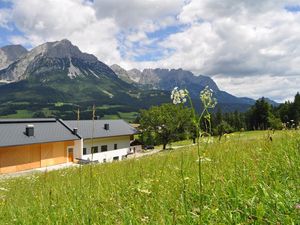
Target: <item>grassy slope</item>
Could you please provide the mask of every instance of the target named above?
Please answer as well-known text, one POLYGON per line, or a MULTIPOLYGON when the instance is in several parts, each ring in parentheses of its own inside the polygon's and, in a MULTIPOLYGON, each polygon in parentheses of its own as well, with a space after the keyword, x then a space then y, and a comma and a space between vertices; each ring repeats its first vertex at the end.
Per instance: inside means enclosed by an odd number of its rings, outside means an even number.
POLYGON ((75 168, 8 180, 0 180, 0 218, 1 224, 54 224, 89 224, 200 224, 200 211, 202 211, 202 224, 300 224, 300 211, 295 209, 295 205, 300 202, 299 174, 300 166, 300 137, 299 132, 276 132, 271 143, 266 132, 235 134, 226 140, 216 141, 208 146, 204 153, 209 160, 203 162, 203 208, 201 208, 198 185, 198 173, 197 152, 194 147, 187 147, 180 150, 165 152, 148 157, 108 164, 75 168))

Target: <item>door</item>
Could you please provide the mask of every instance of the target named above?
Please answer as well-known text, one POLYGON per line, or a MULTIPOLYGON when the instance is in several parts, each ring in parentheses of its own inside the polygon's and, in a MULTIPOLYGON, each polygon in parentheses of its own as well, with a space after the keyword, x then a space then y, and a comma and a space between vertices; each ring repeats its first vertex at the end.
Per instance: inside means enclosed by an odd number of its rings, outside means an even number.
POLYGON ((74 148, 72 147, 68 147, 67 151, 68 153, 68 162, 73 162, 74 160, 73 161, 73 156, 74 148))

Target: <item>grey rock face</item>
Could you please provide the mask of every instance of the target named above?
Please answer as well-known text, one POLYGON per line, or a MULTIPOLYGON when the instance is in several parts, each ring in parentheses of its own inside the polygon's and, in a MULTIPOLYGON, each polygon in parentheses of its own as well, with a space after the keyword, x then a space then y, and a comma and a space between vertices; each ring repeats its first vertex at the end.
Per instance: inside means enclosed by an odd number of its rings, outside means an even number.
POLYGON ((136 69, 132 69, 128 71, 129 77, 135 82, 139 83, 143 74, 142 73, 140 70, 136 69))
POLYGON ((138 85, 144 89, 156 89, 170 91, 175 87, 186 88, 189 92, 192 98, 199 98, 199 93, 207 86, 214 91, 214 95, 220 103, 238 104, 242 104, 249 105, 253 104, 254 99, 239 98, 219 89, 216 83, 210 77, 201 75, 195 76, 192 72, 181 69, 145 69, 141 71, 134 69, 127 71, 119 66, 113 66, 112 69, 117 73, 122 74, 119 76, 125 76, 133 82, 138 85))
POLYGON ((3 80, 12 82, 22 80, 27 78, 31 75, 35 73, 47 72, 60 70, 61 71, 67 71, 67 75, 72 79, 81 76, 91 75, 99 78, 98 73, 103 70, 110 74, 115 74, 106 65, 102 63, 93 55, 81 52, 78 47, 73 45, 70 41, 64 39, 64 40, 53 42, 48 42, 37 47, 33 49, 29 52, 21 57, 4 69, 0 70, 0 79, 3 80))
POLYGON ((158 69, 160 68, 154 69, 145 69, 141 71, 134 69, 127 71, 119 66, 114 64, 111 68, 112 68, 117 75, 118 73, 120 77, 126 77, 126 79, 130 79, 131 81, 140 85, 144 85, 151 89, 172 90, 176 86, 183 88, 187 88, 196 89, 196 92, 205 87, 208 86, 215 91, 220 90, 216 84, 210 77, 201 75, 195 76, 192 72, 180 69, 158 69))
POLYGON ((10 45, 0 48, 0 70, 5 68, 9 66, 9 65, 23 56, 28 53, 27 49, 20 45, 10 45))
POLYGON ((119 78, 128 83, 134 83, 134 81, 131 77, 129 73, 124 69, 118 65, 116 64, 111 65, 110 67, 115 73, 119 78))

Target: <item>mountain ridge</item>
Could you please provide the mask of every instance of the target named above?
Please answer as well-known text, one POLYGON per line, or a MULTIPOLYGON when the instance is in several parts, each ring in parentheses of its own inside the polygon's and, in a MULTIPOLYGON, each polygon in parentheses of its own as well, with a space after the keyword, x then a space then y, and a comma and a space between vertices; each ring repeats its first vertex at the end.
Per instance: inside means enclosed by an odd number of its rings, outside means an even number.
POLYGON ((117 65, 112 65, 111 67, 118 76, 122 79, 126 80, 130 79, 130 82, 135 84, 146 89, 157 89, 170 91, 176 86, 180 88, 184 88, 188 89, 190 93, 192 98, 198 98, 201 91, 207 86, 214 91, 214 94, 220 103, 233 104, 253 105, 256 102, 253 99, 245 97, 237 97, 230 94, 225 91, 220 90, 214 80, 208 76, 200 75, 196 76, 191 72, 186 70, 180 69, 162 69, 158 68, 154 69, 145 69, 141 71, 137 69, 132 69, 127 71, 121 67, 117 65), (134 71, 134 79, 133 76, 132 71, 134 71))
POLYGON ((142 91, 134 86, 120 79, 107 65, 100 61, 93 55, 81 52, 78 48, 66 40, 55 42, 49 42, 41 45, 31 50, 25 55, 11 64, 6 68, 0 71, 0 79, 10 83, 0 85, 0 116, 16 114, 21 110, 42 112, 47 114, 50 111, 57 114, 51 116, 73 119, 75 108, 81 107, 85 112, 90 111, 90 106, 94 104, 100 106, 105 105, 109 105, 107 109, 103 109, 99 114, 107 113, 130 112, 135 112, 142 108, 147 108, 147 100, 151 95, 150 105, 159 104, 168 101, 168 93, 161 91, 142 91), (55 107, 62 102, 68 105, 67 109, 64 107, 55 107))
MULTIPOLYGON (((100 112, 101 116, 104 113, 136 112, 140 109, 148 108, 153 105, 157 105, 170 102, 170 92, 176 85, 180 88, 186 88, 190 91, 192 98, 199 102, 199 92, 207 85, 214 90, 214 93, 219 102, 219 106, 229 111, 239 110, 244 111, 250 107, 256 101, 248 98, 238 98, 224 91, 220 90, 212 78, 203 75, 195 76, 192 72, 181 69, 145 69, 141 71, 137 69, 126 70, 117 65, 109 66, 97 59, 94 55, 82 52, 77 46, 73 45, 69 40, 64 39, 60 41, 47 42, 32 49, 16 56, 14 61, 9 64, 6 68, 0 70, 0 81, 9 83, 0 85, 0 115, 10 115, 24 109, 46 113, 48 117, 48 111, 59 113, 54 115, 59 117, 73 119, 75 108, 80 106, 87 112, 92 104, 103 105, 108 106, 100 112), (56 105, 60 105, 60 102, 68 104, 67 111, 66 108, 57 108, 56 105)), ((195 106, 200 107, 198 102, 195 106)))

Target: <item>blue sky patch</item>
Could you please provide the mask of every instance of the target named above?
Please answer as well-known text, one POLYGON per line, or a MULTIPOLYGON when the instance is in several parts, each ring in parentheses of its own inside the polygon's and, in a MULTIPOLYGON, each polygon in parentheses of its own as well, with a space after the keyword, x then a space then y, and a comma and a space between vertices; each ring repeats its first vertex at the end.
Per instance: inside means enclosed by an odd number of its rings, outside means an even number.
POLYGON ((186 25, 179 25, 177 26, 169 26, 158 30, 154 32, 149 32, 147 33, 147 37, 151 39, 153 38, 157 39, 162 40, 173 34, 183 31, 186 27, 186 25))
POLYGON ((12 4, 10 1, 0 1, 0 9, 3 8, 11 8, 12 4))
MULTIPOLYGON (((118 49, 122 58, 125 59, 129 59, 137 62, 150 61, 157 61, 167 57, 174 53, 175 50, 173 49, 166 48, 160 45, 160 43, 171 35, 183 31, 186 27, 186 25, 180 25, 178 26, 169 26, 158 30, 154 32, 146 32, 147 37, 149 41, 148 43, 144 43, 143 41, 139 41, 131 42, 126 41, 126 36, 127 32, 120 32, 117 36, 117 38, 119 45, 118 49)), ((128 32, 139 32, 132 30, 128 32)))
POLYGON ((285 6, 285 9, 290 12, 294 12, 295 13, 300 12, 300 4, 298 5, 289 5, 285 6))
MULTIPOLYGON (((24 33, 19 30, 14 24, 9 24, 9 29, 1 27, 0 28, 0 35, 1 39, 0 40, 0 47, 7 45, 8 45, 12 44, 9 39, 12 36, 20 36, 24 37, 24 33)), ((33 47, 31 46, 27 45, 23 47, 29 48, 33 47)))
MULTIPOLYGON (((127 32, 120 32, 117 36, 117 38, 119 45, 118 49, 122 58, 132 60, 137 62, 152 61, 157 61, 169 56, 174 53, 175 50, 173 49, 166 48, 160 45, 160 43, 171 35, 179 32, 183 31, 186 26, 182 25, 183 26, 169 26, 161 29, 154 32, 150 32, 146 33, 147 37, 149 41, 148 43, 141 41, 130 42, 126 40, 127 32)), ((139 32, 133 30, 131 32, 139 32)))

